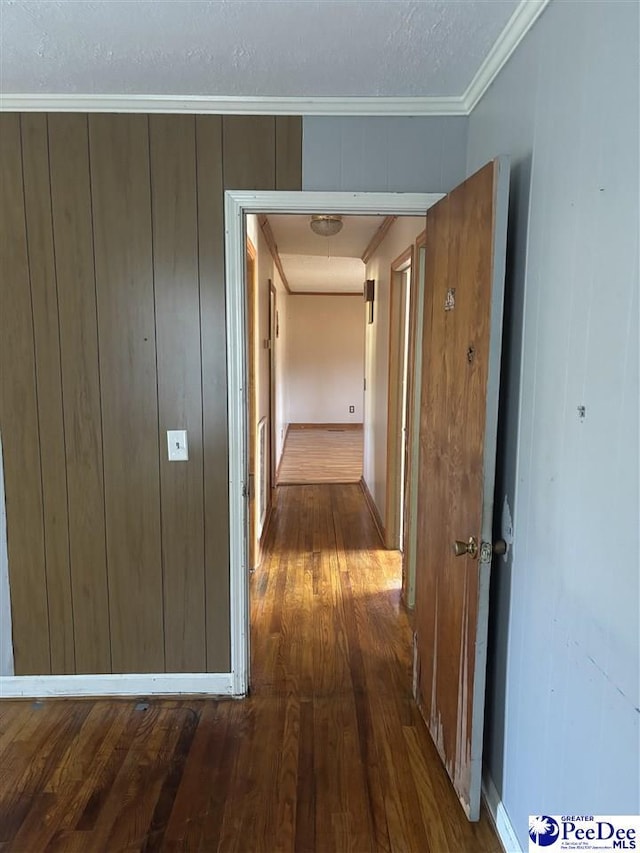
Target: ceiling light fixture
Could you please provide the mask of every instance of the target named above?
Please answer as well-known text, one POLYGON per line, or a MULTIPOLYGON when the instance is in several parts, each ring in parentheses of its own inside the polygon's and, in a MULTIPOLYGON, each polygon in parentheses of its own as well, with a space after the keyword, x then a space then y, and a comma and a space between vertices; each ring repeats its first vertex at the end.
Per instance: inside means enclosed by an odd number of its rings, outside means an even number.
POLYGON ((329 237, 333 236, 339 233, 343 227, 342 216, 329 214, 317 214, 311 216, 310 225, 311 230, 316 234, 320 236, 329 237))

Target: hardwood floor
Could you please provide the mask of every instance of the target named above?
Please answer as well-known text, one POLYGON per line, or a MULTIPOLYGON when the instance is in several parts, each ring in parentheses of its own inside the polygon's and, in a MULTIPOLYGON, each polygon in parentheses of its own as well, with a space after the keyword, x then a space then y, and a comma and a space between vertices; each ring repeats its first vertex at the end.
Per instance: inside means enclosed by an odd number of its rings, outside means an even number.
POLYGON ((0 703, 0 849, 14 851, 235 851, 239 853, 404 851, 411 853, 493 853, 502 850, 484 811, 480 823, 468 824, 410 695, 410 628, 401 606, 398 554, 382 550, 358 485, 281 486, 279 490, 265 560, 251 577, 252 695, 246 700, 57 701, 0 703))
POLYGON ((278 474, 278 484, 359 483, 363 469, 363 429, 341 429, 337 426, 319 428, 289 429, 278 474))

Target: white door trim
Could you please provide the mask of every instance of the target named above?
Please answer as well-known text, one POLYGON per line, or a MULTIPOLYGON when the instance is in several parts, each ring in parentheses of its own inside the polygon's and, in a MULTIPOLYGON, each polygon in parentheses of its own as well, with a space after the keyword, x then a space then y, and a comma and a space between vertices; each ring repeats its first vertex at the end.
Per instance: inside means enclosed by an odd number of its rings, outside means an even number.
POLYGON ((232 692, 238 697, 247 693, 249 684, 249 611, 246 512, 246 488, 248 473, 246 423, 246 359, 247 345, 245 331, 245 215, 253 213, 332 213, 368 215, 424 215, 429 208, 444 196, 440 193, 364 193, 241 191, 228 190, 225 195, 225 263, 229 452, 230 586, 230 604, 232 692))

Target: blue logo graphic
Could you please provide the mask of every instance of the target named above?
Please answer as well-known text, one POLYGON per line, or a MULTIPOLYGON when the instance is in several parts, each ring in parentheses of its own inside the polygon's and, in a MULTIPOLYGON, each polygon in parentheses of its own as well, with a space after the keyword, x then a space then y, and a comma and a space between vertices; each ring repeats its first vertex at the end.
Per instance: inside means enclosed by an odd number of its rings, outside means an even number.
POLYGON ((529 821, 529 835, 531 840, 540 847, 546 847, 555 843, 559 837, 559 828, 558 824, 552 817, 546 816, 532 816, 529 821))

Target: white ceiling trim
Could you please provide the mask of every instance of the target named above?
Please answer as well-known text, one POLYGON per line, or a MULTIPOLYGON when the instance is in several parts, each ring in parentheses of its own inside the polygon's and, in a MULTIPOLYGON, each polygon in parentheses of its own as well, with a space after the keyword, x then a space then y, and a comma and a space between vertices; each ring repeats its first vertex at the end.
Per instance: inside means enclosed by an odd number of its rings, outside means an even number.
POLYGON ((432 97, 277 97, 175 96, 155 95, 7 94, 0 96, 0 110, 15 112, 88 112, 149 113, 301 115, 329 116, 344 115, 385 116, 466 115, 466 111, 462 97, 432 97))
POLYGON ((513 53, 548 4, 551 0, 522 0, 475 75, 462 98, 466 114, 470 114, 513 53))
POLYGON ((526 34, 551 0, 522 0, 463 95, 455 97, 251 97, 147 95, 35 94, 0 94, 0 111, 15 112, 86 112, 151 113, 307 115, 327 116, 334 115, 393 116, 469 115, 526 34))

